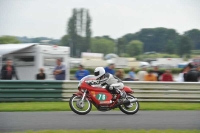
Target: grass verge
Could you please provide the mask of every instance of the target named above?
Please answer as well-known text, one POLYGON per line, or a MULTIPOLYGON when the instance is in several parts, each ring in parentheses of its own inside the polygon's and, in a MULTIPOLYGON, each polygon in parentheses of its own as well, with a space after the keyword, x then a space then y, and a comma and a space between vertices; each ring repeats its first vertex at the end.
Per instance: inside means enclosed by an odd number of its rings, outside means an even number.
MULTIPOLYGON (((19 102, 21 103, 17 102, 12 103, 6 102, 8 103, 0 103, 0 112, 7 112, 24 111, 71 111, 70 107, 68 102, 19 102)), ((198 103, 182 103, 164 102, 140 102, 140 110, 200 110, 200 104, 198 103)), ((93 105, 93 110, 97 110, 96 109, 93 105)), ((114 110, 119 110, 117 109, 116 109, 114 110)))
POLYGON ((49 130, 33 131, 17 132, 14 133, 199 133, 200 131, 200 130, 174 130, 171 129, 167 130, 49 130))

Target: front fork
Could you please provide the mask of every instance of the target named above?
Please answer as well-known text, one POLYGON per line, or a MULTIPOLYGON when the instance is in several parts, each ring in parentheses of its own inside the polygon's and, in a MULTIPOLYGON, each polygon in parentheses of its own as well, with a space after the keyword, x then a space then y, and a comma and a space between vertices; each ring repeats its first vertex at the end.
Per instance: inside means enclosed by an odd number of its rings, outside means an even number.
POLYGON ((84 90, 83 96, 82 97, 81 101, 82 103, 86 95, 87 91, 88 90, 84 90))
POLYGON ((76 105, 77 103, 77 108, 78 106, 81 110, 84 106, 84 101, 86 94, 87 90, 84 90, 83 94, 82 92, 79 92, 76 94, 73 95, 82 96, 82 98, 78 101, 77 101, 76 105))

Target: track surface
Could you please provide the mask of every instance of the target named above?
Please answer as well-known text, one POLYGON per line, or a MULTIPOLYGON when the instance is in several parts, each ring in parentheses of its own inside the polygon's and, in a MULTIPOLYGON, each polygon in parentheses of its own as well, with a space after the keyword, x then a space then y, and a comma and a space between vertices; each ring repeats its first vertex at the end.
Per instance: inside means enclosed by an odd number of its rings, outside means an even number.
POLYGON ((0 112, 0 131, 17 131, 32 130, 55 129, 200 129, 200 111, 140 111, 134 115, 126 115, 121 112, 117 111, 112 111, 108 112, 91 112, 87 115, 83 116, 77 115, 72 112, 0 112))

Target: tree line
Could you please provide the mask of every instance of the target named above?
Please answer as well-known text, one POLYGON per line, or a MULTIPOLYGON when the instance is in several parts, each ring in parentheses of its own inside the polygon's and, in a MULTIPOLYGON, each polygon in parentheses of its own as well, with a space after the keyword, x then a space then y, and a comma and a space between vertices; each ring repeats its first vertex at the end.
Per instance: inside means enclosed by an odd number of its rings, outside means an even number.
POLYGON ((127 34, 119 38, 115 39, 111 38, 108 36, 103 36, 91 37, 92 32, 90 27, 91 25, 91 18, 87 9, 73 9, 72 15, 67 24, 67 34, 61 38, 60 44, 64 46, 70 46, 72 50, 72 56, 79 56, 81 52, 97 52, 106 54, 111 53, 115 53, 121 56, 136 56, 144 53, 150 52, 154 52, 172 54, 176 54, 180 56, 184 55, 189 56, 192 50, 200 49, 200 30, 194 29, 187 31, 182 35, 178 34, 175 29, 169 29, 161 27, 157 28, 142 28, 139 32, 127 34))
MULTIPOLYGON (((127 53, 127 49, 126 46, 130 45, 130 43, 134 40, 138 40, 142 42, 140 45, 144 44, 143 45, 143 49, 142 47, 143 52, 148 52, 152 51, 161 53, 176 54, 180 55, 181 56, 186 55, 190 55, 190 51, 194 49, 200 49, 200 30, 196 29, 194 29, 187 31, 182 35, 178 34, 175 29, 159 28, 146 28, 142 29, 138 32, 131 34, 127 34, 118 39, 118 53, 119 55, 125 53, 127 53)), ((132 55, 137 55, 132 52, 132 55)))
POLYGON ((68 20, 66 26, 67 26, 66 30, 66 34, 60 40, 56 39, 52 39, 43 37, 34 38, 20 37, 14 37, 6 36, 0 37, 0 44, 7 43, 21 43, 19 42, 25 43, 29 42, 30 43, 38 43, 42 40, 50 40, 50 44, 58 44, 64 46, 69 46, 71 49, 71 57, 79 57, 81 52, 95 52, 107 54, 110 53, 115 53, 121 56, 137 56, 144 53, 153 53, 157 52, 159 53, 176 54, 180 56, 184 55, 188 56, 191 54, 191 50, 200 50, 200 29, 192 29, 185 32, 181 35, 174 29, 170 29, 161 27, 157 28, 144 28, 139 31, 135 33, 130 33, 126 34, 119 38, 114 39, 106 35, 104 36, 100 36, 92 37, 92 33, 91 26, 92 20, 88 9, 80 8, 82 9, 73 9, 71 17, 68 20))
POLYGON ((13 44, 22 43, 41 43, 42 41, 46 41, 50 44, 58 44, 60 43, 60 39, 54 39, 46 37, 41 37, 29 38, 25 36, 24 37, 12 36, 4 35, 6 36, 1 36, 0 39, 0 44, 8 44, 15 43, 13 44))

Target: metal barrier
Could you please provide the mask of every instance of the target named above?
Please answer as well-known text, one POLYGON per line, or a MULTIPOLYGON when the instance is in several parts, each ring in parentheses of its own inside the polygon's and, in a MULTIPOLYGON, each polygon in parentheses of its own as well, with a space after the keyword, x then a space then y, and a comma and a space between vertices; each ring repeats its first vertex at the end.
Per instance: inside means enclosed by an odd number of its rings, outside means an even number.
MULTIPOLYGON (((1 102, 12 101, 68 101, 72 94, 73 93, 77 92, 77 87, 78 81, 0 81, 0 100, 1 102)), ((140 102, 141 101, 153 101, 176 102, 200 102, 200 83, 191 83, 187 82, 183 83, 171 82, 130 82, 126 81, 128 82, 124 82, 126 86, 128 86, 132 88, 134 92, 134 96, 138 98, 140 102)))
POLYGON ((0 81, 0 101, 2 102, 9 101, 61 101, 62 99, 62 87, 63 81, 0 81))

